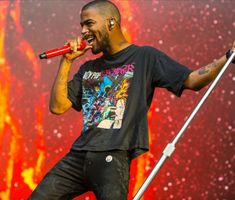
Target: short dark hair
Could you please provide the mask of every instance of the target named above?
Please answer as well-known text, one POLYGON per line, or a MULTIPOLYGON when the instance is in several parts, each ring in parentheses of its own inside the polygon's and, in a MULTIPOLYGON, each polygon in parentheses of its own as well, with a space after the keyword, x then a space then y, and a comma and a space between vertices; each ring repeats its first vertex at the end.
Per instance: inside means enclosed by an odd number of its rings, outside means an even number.
POLYGON ((113 17, 117 20, 118 24, 121 24, 121 17, 118 7, 113 3, 107 0, 95 0, 93 1, 92 1, 88 3, 84 6, 83 5, 82 11, 86 10, 86 9, 94 7, 99 9, 101 14, 106 16, 107 17, 113 17))

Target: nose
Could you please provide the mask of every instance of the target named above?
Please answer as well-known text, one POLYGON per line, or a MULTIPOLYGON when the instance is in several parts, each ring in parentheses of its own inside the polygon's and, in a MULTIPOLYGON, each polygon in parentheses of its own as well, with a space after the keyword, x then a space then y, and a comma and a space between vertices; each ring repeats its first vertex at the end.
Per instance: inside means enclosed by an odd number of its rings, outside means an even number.
POLYGON ((85 38, 88 34, 89 33, 88 29, 85 28, 85 26, 83 26, 81 34, 82 34, 82 38, 85 38))

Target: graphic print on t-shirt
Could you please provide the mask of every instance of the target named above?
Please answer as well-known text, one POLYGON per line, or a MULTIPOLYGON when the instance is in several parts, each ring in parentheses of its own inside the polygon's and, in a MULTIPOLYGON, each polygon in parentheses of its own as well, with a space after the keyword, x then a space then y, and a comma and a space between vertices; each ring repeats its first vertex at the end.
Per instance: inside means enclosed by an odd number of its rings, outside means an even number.
POLYGON ((120 129, 122 125, 122 122, 127 100, 128 94, 128 89, 133 76, 134 70, 134 64, 128 64, 117 68, 107 69, 101 72, 97 72, 87 71, 83 76, 83 90, 82 101, 84 122, 83 127, 84 132, 90 128, 88 127, 94 126, 99 128, 110 129, 120 129))

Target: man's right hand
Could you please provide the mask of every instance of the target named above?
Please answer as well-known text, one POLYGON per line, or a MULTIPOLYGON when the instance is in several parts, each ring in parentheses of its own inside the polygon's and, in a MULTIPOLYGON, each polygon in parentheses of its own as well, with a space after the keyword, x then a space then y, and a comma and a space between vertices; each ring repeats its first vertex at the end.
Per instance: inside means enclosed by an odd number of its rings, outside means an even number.
POLYGON ((70 40, 65 44, 67 45, 69 44, 71 48, 72 52, 70 53, 66 53, 68 54, 63 55, 66 60, 70 62, 73 62, 76 58, 81 56, 90 49, 93 47, 89 45, 88 45, 82 50, 78 50, 78 49, 80 46, 82 40, 79 36, 77 39, 70 40))

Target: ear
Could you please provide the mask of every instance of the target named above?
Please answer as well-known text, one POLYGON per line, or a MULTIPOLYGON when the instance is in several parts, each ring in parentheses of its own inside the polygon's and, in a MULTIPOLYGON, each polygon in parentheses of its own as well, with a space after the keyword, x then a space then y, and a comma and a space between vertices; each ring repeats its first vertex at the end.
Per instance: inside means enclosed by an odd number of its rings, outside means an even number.
POLYGON ((109 29, 110 31, 114 28, 115 24, 115 19, 113 18, 112 17, 109 21, 109 29))

